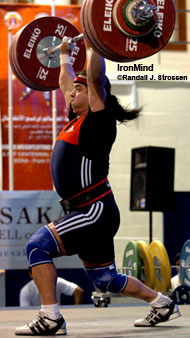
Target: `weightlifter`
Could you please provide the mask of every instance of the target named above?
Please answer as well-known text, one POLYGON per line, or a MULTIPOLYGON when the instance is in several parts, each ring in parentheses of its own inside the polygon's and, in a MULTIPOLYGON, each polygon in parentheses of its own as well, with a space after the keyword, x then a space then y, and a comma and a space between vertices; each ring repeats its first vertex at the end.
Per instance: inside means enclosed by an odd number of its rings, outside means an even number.
POLYGON ((52 258, 60 256, 78 254, 84 266, 86 273, 96 290, 112 292, 141 299, 149 303, 151 307, 149 314, 143 319, 136 320, 133 325, 149 327, 179 317, 180 313, 177 305, 167 297, 151 289, 133 277, 118 273, 116 267, 114 259, 114 237, 119 227, 120 221, 119 211, 107 178, 109 170, 109 155, 117 133, 116 122, 124 123, 138 117, 140 110, 127 111, 122 108, 119 104, 116 97, 111 94, 110 84, 105 74, 105 60, 91 49, 89 53, 87 63, 87 76, 75 74, 70 61, 70 53, 72 48, 64 37, 61 48, 61 56, 60 87, 65 98, 71 120, 61 132, 58 137, 52 153, 51 164, 51 173, 56 190, 62 199, 61 203, 65 211, 65 216, 38 230, 29 240, 26 248, 29 265, 32 269, 33 277, 40 293, 42 305, 37 318, 24 326, 16 328, 15 335, 51 335, 57 333, 66 334, 66 323, 60 312, 56 297, 56 284, 57 274, 52 258))

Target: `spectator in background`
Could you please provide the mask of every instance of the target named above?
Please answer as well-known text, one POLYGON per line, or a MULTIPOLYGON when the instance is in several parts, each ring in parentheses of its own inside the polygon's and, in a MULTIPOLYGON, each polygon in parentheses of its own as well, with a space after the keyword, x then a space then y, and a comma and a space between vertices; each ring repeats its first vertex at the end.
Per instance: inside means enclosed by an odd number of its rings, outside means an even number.
POLYGON ((180 269, 180 253, 177 253, 174 259, 174 263, 176 267, 177 273, 174 277, 171 278, 171 291, 173 291, 179 286, 183 283, 181 282, 180 269))
MULTIPOLYGON (((39 292, 35 283, 32 276, 32 272, 30 267, 28 273, 32 280, 29 282, 21 289, 19 297, 19 303, 21 307, 38 306, 42 305, 41 304, 41 300, 39 292)), ((57 280, 57 290, 56 288, 58 303, 61 304, 61 295, 63 294, 67 296, 73 296, 75 305, 84 303, 83 302, 83 290, 76 284, 72 282, 66 280, 62 278, 58 277, 57 280)))

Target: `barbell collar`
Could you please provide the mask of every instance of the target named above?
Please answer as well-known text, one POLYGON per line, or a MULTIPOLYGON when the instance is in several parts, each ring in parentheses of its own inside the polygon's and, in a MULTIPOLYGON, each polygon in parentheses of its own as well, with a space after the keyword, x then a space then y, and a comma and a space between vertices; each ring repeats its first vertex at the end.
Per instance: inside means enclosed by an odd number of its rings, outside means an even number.
POLYGON ((141 0, 141 1, 134 3, 136 4, 132 7, 131 14, 137 26, 138 25, 143 25, 147 23, 153 18, 154 14, 154 10, 156 10, 156 6, 152 6, 150 3, 145 0, 141 0))

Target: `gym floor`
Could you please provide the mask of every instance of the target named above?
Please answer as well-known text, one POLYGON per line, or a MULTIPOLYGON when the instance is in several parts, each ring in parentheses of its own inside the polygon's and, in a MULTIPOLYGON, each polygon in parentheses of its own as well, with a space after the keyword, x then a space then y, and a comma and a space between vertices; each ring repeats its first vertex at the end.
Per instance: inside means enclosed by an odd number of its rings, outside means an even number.
MULTIPOLYGON (((155 338, 182 337, 190 337, 190 305, 181 305, 180 309, 182 316, 176 319, 154 327, 148 328, 139 328, 132 326, 135 320, 143 317, 149 312, 149 306, 143 303, 131 303, 129 304, 112 304, 105 308, 96 308, 94 305, 68 306, 61 307, 61 312, 67 322, 67 336, 70 338, 100 338, 107 337, 105 338, 140 337, 147 337, 151 336, 155 338)), ((38 311, 37 307, 32 309, 9 308, 0 308, 0 337, 5 338, 15 337, 14 331, 16 327, 20 326, 32 320, 38 311)))

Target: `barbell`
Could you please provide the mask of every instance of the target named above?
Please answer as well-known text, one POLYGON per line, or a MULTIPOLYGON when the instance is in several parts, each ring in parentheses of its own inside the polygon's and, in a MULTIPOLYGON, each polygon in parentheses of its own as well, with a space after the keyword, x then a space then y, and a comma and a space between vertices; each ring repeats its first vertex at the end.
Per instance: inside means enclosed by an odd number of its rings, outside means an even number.
POLYGON ((9 58, 12 69, 18 79, 26 86, 38 91, 48 91, 57 89, 59 87, 60 59, 60 48, 63 37, 66 36, 70 38, 69 43, 75 42, 76 46, 72 49, 71 56, 71 62, 76 73, 85 67, 86 53, 86 45, 83 39, 99 54, 109 60, 116 62, 130 62, 149 57, 160 51, 168 42, 173 32, 175 24, 175 8, 173 0, 101 0, 85 0, 81 7, 80 18, 82 34, 69 22, 61 18, 50 16, 36 19, 20 29, 14 37, 9 50, 9 58))

